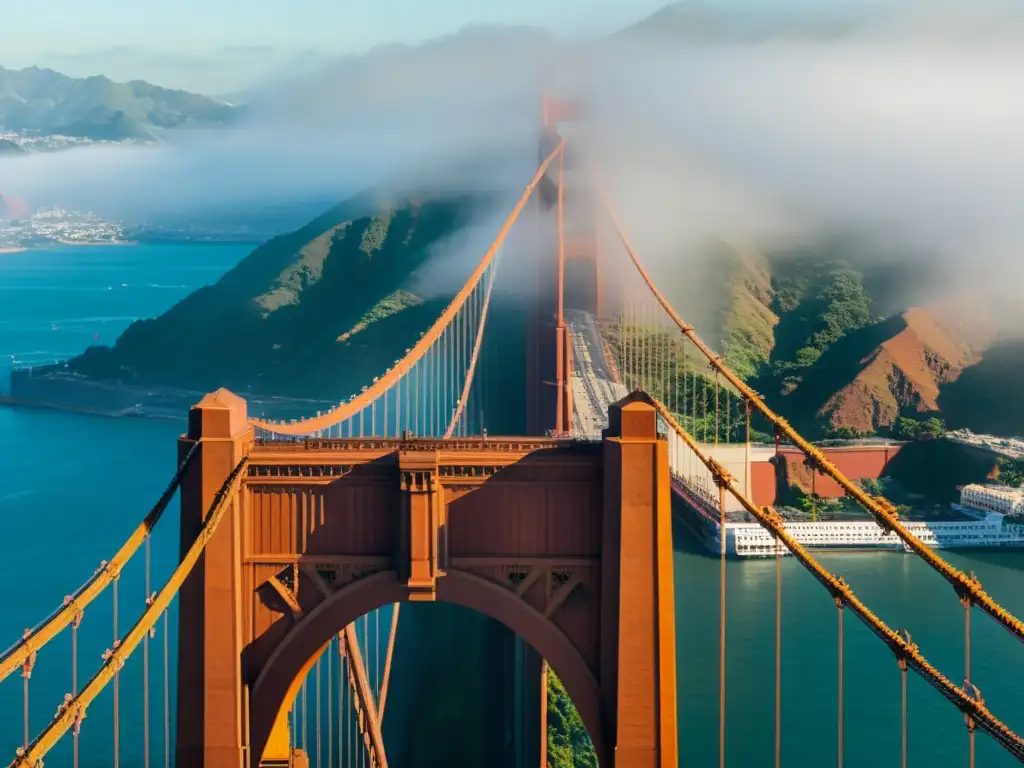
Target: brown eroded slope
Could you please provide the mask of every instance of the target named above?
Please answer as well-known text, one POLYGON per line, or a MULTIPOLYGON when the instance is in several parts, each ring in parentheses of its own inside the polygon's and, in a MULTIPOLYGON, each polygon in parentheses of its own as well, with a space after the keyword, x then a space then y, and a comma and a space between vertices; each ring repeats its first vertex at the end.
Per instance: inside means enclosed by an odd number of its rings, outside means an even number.
MULTIPOLYGON (((979 362, 983 352, 996 340, 997 330, 995 322, 978 302, 966 298, 910 308, 895 320, 866 328, 853 336, 869 336, 887 326, 892 332, 873 349, 855 362, 859 369, 848 383, 839 387, 818 410, 818 416, 834 427, 846 427, 867 431, 890 425, 904 411, 930 412, 939 410, 939 395, 943 386, 956 380, 964 369, 979 362)), ((815 369, 831 365, 833 355, 825 354, 815 369)), ((818 378, 818 370, 813 370, 807 379, 818 378)))

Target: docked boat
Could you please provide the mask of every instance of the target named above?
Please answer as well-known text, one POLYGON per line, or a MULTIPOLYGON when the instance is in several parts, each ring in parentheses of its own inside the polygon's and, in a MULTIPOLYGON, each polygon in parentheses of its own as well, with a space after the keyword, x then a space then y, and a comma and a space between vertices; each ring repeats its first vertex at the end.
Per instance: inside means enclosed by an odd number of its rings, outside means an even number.
MULTIPOLYGON (((957 519, 929 521, 903 521, 904 527, 929 547, 936 549, 965 549, 998 547, 1024 548, 1024 525, 1010 521, 1000 513, 974 510, 957 505, 950 505, 957 519)), ((814 550, 830 549, 837 550, 884 549, 911 551, 895 533, 885 531, 872 519, 805 521, 786 521, 786 529, 801 545, 814 550)), ((708 550, 715 553, 720 552, 721 544, 718 505, 709 490, 689 483, 673 472, 672 481, 673 491, 681 503, 676 505, 684 520, 708 550)), ((757 522, 732 522, 727 518, 725 529, 727 555, 739 557, 770 557, 776 554, 776 538, 757 522)), ((780 554, 790 554, 783 545, 780 554)))

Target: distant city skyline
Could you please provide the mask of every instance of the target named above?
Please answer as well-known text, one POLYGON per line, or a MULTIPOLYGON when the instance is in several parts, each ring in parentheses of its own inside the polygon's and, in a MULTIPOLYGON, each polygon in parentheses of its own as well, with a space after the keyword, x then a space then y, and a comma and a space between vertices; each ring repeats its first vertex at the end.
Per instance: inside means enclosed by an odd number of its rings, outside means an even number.
POLYGON ((103 74, 115 80, 144 79, 165 86, 218 94, 239 90, 299 60, 362 53, 376 46, 393 42, 415 44, 477 23, 544 27, 556 34, 568 36, 598 34, 631 24, 667 4, 666 0, 562 0, 556 4, 543 0, 350 0, 294 0, 286 5, 275 0, 178 0, 172 4, 157 0, 5 0, 0 28, 0 65, 10 68, 45 66, 75 77, 103 74))

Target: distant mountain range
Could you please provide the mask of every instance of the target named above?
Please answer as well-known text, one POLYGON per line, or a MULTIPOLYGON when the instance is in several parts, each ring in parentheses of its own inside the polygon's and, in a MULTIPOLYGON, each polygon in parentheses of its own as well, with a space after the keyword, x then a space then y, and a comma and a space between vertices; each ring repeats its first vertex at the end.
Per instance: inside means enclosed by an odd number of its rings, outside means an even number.
POLYGON ((164 88, 141 81, 118 83, 103 76, 72 78, 49 69, 33 67, 11 71, 0 66, 0 130, 22 133, 57 134, 95 140, 148 140, 156 138, 166 129, 221 126, 233 123, 240 117, 241 109, 208 97, 192 93, 164 88))
MULTIPOLYGON (((35 66, 16 71, 0 68, 0 131, 64 135, 96 140, 149 140, 171 128, 228 126, 252 111, 276 115, 298 113, 317 119, 342 114, 369 100, 381 108, 405 103, 411 94, 427 93, 440 104, 459 96, 453 93, 452 72, 463 73, 462 61, 483 51, 503 51, 503 56, 478 56, 477 83, 497 82, 550 49, 551 39, 539 27, 476 26, 414 46, 396 44, 379 46, 364 54, 332 58, 310 53, 278 75, 222 99, 166 88, 137 80, 121 84, 103 76, 75 78, 35 66)), ((682 45, 708 43, 827 40, 870 33, 940 36, 955 28, 959 36, 1015 34, 1023 28, 1024 12, 1017 4, 990 0, 980 8, 956 7, 952 16, 949 3, 938 2, 938 12, 923 13, 917 4, 878 2, 820 2, 816 0, 735 0, 725 4, 708 0, 687 0, 673 3, 610 36, 613 41, 682 45), (1003 9, 998 17, 988 11, 989 6, 1003 9)))

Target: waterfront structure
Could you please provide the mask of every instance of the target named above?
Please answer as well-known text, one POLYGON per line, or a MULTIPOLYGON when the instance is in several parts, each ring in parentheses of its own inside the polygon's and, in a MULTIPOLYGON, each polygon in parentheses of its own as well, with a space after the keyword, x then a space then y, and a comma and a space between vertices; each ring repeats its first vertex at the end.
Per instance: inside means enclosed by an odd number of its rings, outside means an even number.
MULTIPOLYGON (((982 519, 949 521, 911 521, 904 524, 906 528, 925 544, 934 549, 959 549, 1001 547, 1024 548, 1024 535, 1017 526, 1007 525, 1001 514, 987 514, 982 519)), ((889 549, 911 553, 910 549, 894 532, 887 532, 873 520, 854 521, 844 520, 823 522, 786 522, 786 530, 807 549, 889 549)), ((770 557, 776 554, 776 538, 756 523, 726 523, 728 552, 740 557, 770 557)), ((713 550, 717 543, 717 523, 714 536, 704 538, 706 545, 713 550)), ((782 547, 782 555, 789 551, 782 547)))
POLYGON ((961 504, 967 508, 1004 515, 1024 516, 1024 490, 1005 487, 974 484, 968 484, 961 489, 961 504))

